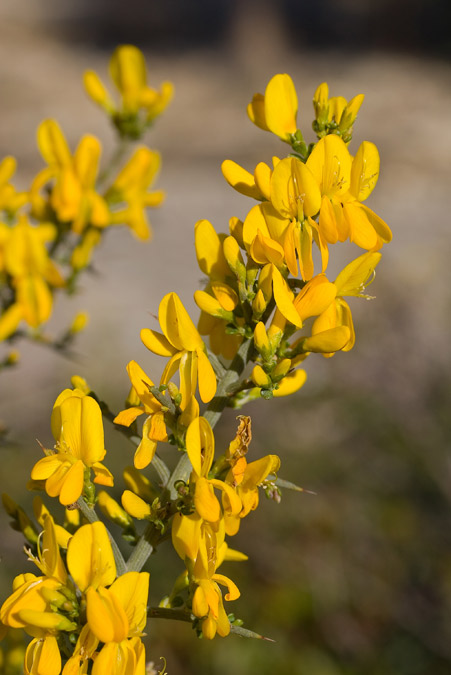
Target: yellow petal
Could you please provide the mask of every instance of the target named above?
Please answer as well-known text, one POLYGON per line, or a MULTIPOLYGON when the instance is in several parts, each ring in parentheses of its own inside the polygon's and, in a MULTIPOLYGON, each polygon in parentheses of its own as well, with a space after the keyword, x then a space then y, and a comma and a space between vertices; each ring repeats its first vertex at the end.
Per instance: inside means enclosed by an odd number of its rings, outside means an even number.
POLYGON ((372 249, 377 245, 378 239, 376 232, 357 200, 352 202, 345 203, 343 207, 343 212, 345 219, 349 226, 350 234, 350 240, 360 247, 368 250, 372 249))
POLYGON ((202 476, 197 479, 194 498, 194 504, 197 512, 202 519, 213 523, 219 520, 221 513, 220 505, 218 500, 214 493, 213 488, 209 481, 202 476))
POLYGON ((230 272, 222 248, 222 240, 215 231, 211 223, 207 220, 199 220, 195 226, 195 245, 197 258, 200 269, 208 276, 213 279, 217 278, 222 279, 230 272))
POLYGON ((170 343, 165 336, 158 332, 150 329, 142 329, 140 335, 143 344, 152 352, 161 356, 168 357, 172 356, 177 352, 176 348, 172 345, 170 343))
POLYGON ((186 435, 186 446, 188 455, 193 469, 198 476, 206 476, 210 470, 214 455, 214 448, 215 444, 213 432, 207 420, 202 417, 198 417, 193 420, 188 428, 186 435))
POLYGON ((128 620, 125 612, 119 601, 111 590, 100 587, 95 591, 93 587, 89 587, 86 594, 87 606, 87 619, 90 629, 99 640, 106 643, 113 642, 120 642, 128 636, 129 628, 128 620))
POLYGON ((144 409, 140 407, 133 406, 122 411, 116 415, 113 421, 115 424, 119 424, 128 427, 135 421, 138 416, 144 413, 144 409))
POLYGON ((262 210, 262 205, 259 204, 253 207, 249 212, 243 224, 243 239, 247 252, 249 253, 252 244, 259 231, 266 237, 270 237, 270 233, 262 210))
POLYGON ((272 271, 274 297, 277 307, 282 315, 292 324, 300 328, 302 327, 302 320, 293 303, 293 294, 277 268, 273 266, 272 271))
POLYGON ((381 254, 377 252, 369 252, 360 256, 347 265, 338 276, 335 281, 337 292, 337 296, 359 296, 363 294, 367 285, 372 279, 375 269, 381 258, 381 254))
POLYGON ((364 212, 366 216, 376 232, 378 236, 383 242, 388 243, 392 240, 392 233, 388 225, 376 214, 369 208, 362 204, 360 207, 364 212))
POLYGON ((269 200, 271 192, 271 176, 272 172, 269 166, 265 162, 260 162, 256 167, 254 171, 254 177, 255 183, 257 187, 264 199, 269 200))
POLYGON ((149 387, 155 385, 143 370, 136 361, 130 361, 127 366, 127 370, 131 383, 139 398, 144 405, 147 412, 159 412, 161 405, 150 392, 149 387))
POLYGON ((73 162, 75 171, 83 187, 89 188, 94 186, 97 174, 101 150, 100 142, 97 138, 91 135, 85 135, 81 140, 74 154, 73 162))
POLYGON ((148 417, 144 423, 143 428, 143 436, 139 445, 134 454, 134 467, 139 470, 144 468, 150 464, 155 454, 157 446, 157 442, 149 438, 149 433, 151 426, 151 417, 148 417))
POLYGON ((303 345, 305 350, 310 352, 321 353, 330 353, 338 351, 344 348, 350 340, 350 329, 346 326, 338 326, 327 330, 316 333, 310 337, 303 339, 303 345))
POLYGON ((44 639, 34 639, 28 646, 26 651, 24 667, 26 675, 59 675, 61 671, 61 656, 57 641, 55 637, 51 635, 47 635, 44 639))
POLYGON ((296 132, 297 128, 297 124, 296 120, 298 105, 297 97, 293 82, 288 74, 278 74, 271 79, 266 88, 264 101, 265 121, 268 128, 283 140, 289 142, 290 135, 296 132))
POLYGON ((23 317, 23 309, 21 305, 17 303, 13 303, 0 317, 0 341, 1 341, 11 336, 16 330, 19 324, 23 317))
POLYGON ((278 388, 273 390, 273 397, 280 397, 290 395, 296 392, 304 385, 307 378, 307 374, 304 370, 300 369, 301 370, 296 370, 288 375, 278 384, 278 388))
POLYGON ((331 303, 334 299, 337 292, 335 284, 329 282, 325 276, 321 274, 310 280, 298 295, 294 301, 294 305, 302 321, 312 316, 316 316, 322 313, 331 303))
POLYGON ((69 543, 67 553, 67 564, 69 571, 78 587, 83 592, 90 586, 95 588, 100 585, 107 586, 111 584, 116 577, 116 567, 112 550, 107 531, 104 524, 100 520, 91 524, 83 525, 74 535, 69 543))
POLYGON ((129 107, 134 110, 133 102, 138 98, 140 91, 146 84, 146 67, 144 57, 142 53, 137 47, 130 45, 122 45, 116 49, 111 58, 109 66, 110 75, 116 86, 123 96, 129 98, 129 107))
POLYGON ((313 174, 320 187, 322 195, 326 195, 330 198, 335 196, 339 197, 345 194, 348 190, 350 186, 351 170, 352 160, 346 145, 339 136, 333 134, 326 136, 319 140, 307 161, 306 165, 313 174))
POLYGON ((172 532, 172 542, 175 549, 178 554, 183 560, 187 557, 192 560, 196 559, 198 554, 200 539, 202 520, 197 513, 187 516, 178 513, 173 517, 172 532))
POLYGON ((246 196, 259 200, 263 199, 264 197, 255 182, 254 176, 235 162, 231 160, 226 160, 222 163, 221 168, 222 172, 225 179, 236 191, 246 196))
POLYGON ((178 350, 184 350, 193 351, 199 347, 203 347, 203 342, 197 330, 177 294, 172 292, 166 295, 160 303, 159 310, 159 321, 164 334, 172 345, 178 350))
POLYGON ((81 459, 86 466, 90 466, 95 462, 101 461, 105 455, 102 415, 99 404, 90 396, 72 396, 65 399, 60 405, 61 423, 61 432, 60 441, 64 441, 74 456, 81 459))
POLYGON ((83 81, 84 86, 87 93, 93 101, 100 105, 104 106, 110 104, 110 97, 98 75, 93 70, 88 70, 84 72, 83 81))
POLYGON ((237 586, 232 580, 225 576, 221 574, 214 574, 212 579, 218 583, 227 587, 229 592, 225 596, 225 600, 230 601, 235 600, 240 597, 240 592, 237 586))
POLYGON ((45 161, 51 165, 56 165, 61 168, 70 164, 71 160, 71 154, 63 134, 59 126, 54 119, 49 119, 42 122, 38 128, 37 134, 37 138, 39 149, 45 161))
POLYGON ((212 400, 216 393, 217 383, 215 372, 208 358, 202 349, 198 349, 197 351, 198 365, 197 363, 198 371, 198 380, 199 392, 201 399, 205 404, 212 400))
POLYGON ((135 518, 139 519, 143 519, 150 515, 151 509, 148 503, 147 503, 137 495, 132 492, 128 490, 125 490, 121 498, 122 505, 126 512, 135 518))
POLYGON ((128 620, 129 626, 129 634, 142 633, 147 622, 147 606, 149 587, 149 572, 142 572, 132 571, 124 574, 117 579, 110 588, 111 591, 119 601, 124 610, 128 620))
POLYGON ((264 130, 269 131, 269 129, 266 123, 265 110, 265 98, 262 94, 258 93, 254 94, 252 102, 248 104, 247 113, 250 119, 255 125, 264 130))
POLYGON ((379 154, 376 145, 365 140, 360 146, 352 162, 350 191, 353 197, 360 202, 364 201, 370 195, 376 184, 379 175, 380 163, 379 154))

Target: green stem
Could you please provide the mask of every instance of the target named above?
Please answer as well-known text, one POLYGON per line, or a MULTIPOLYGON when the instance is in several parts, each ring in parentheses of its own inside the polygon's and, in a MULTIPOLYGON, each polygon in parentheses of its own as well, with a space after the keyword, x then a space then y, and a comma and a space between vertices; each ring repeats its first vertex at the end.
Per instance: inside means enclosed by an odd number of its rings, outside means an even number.
POLYGON ((190 612, 184 609, 171 608, 163 607, 149 607, 147 612, 148 618, 159 618, 189 622, 191 622, 196 618, 190 612))
POLYGON ((155 530, 153 523, 149 523, 146 529, 140 538, 137 544, 126 563, 127 571, 141 571, 154 549, 154 547, 150 540, 155 530))
MULTIPOLYGON (((157 618, 182 621, 192 623, 196 618, 192 613, 184 609, 160 607, 149 607, 147 612, 148 618, 157 618)), ((243 637, 257 639, 274 642, 272 638, 265 637, 255 632, 245 628, 231 624, 230 627, 230 632, 243 637)))
POLYGON ((108 165, 100 175, 98 179, 97 189, 100 189, 110 176, 112 172, 118 168, 130 147, 131 143, 127 138, 121 137, 115 150, 110 160, 108 165))
MULTIPOLYGON (((117 570, 117 575, 120 576, 127 571, 127 566, 120 550, 115 540, 106 527, 112 548, 117 570)), ((81 496, 76 503, 83 515, 91 524, 100 520, 97 515, 94 509, 88 506, 81 496)))

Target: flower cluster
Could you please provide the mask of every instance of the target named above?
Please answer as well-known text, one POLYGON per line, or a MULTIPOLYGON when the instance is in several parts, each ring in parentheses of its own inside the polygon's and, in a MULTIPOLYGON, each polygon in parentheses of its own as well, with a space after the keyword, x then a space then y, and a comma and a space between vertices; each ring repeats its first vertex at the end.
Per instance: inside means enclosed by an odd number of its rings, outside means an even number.
POLYGON ((36 557, 29 551, 29 557, 42 573, 39 577, 32 573, 21 574, 14 578, 12 595, 4 602, 0 610, 0 618, 3 624, 12 628, 22 628, 33 638, 26 649, 24 668, 26 675, 41 673, 48 675, 60 675, 64 658, 63 675, 87 673, 89 662, 94 661, 92 673, 98 675, 106 672, 119 673, 145 673, 145 655, 141 638, 147 619, 147 605, 149 576, 147 572, 127 572, 119 576, 105 525, 99 521, 81 526, 72 537, 61 525, 57 530, 51 515, 45 514, 43 521, 43 530, 38 540, 36 557), (65 564, 60 549, 64 552, 65 564))
MULTIPOLYGON (((0 164, 0 341, 15 339, 21 335, 21 325, 26 324, 29 336, 41 338, 40 328, 51 316, 55 289, 73 292, 81 271, 91 264, 94 249, 100 242, 106 228, 126 224, 140 240, 149 239, 151 232, 146 213, 148 208, 159 206, 165 197, 161 190, 151 190, 161 164, 159 153, 143 145, 128 153, 131 142, 141 138, 151 122, 164 110, 172 95, 172 85, 165 82, 161 96, 146 86, 146 68, 143 54, 136 47, 125 45, 115 51, 110 63, 111 77, 122 93, 123 104, 120 110, 113 110, 109 97, 102 101, 112 118, 119 135, 118 150, 103 171, 99 172, 102 149, 100 141, 93 135, 84 135, 73 153, 58 123, 52 119, 42 121, 37 132, 38 147, 45 164, 32 181, 28 191, 18 192, 11 181, 16 168, 14 157, 6 157, 0 164), (134 125, 134 132, 126 134, 127 125, 134 125), (144 110, 146 122, 138 124, 144 110), (130 156, 123 162, 126 151, 130 156)), ((85 73, 85 84, 89 95, 98 102, 101 84, 94 72, 85 73)), ((58 348, 66 347, 78 329, 72 326, 54 345, 58 348)), ((8 358, 0 366, 11 365, 15 359, 8 358)))
MULTIPOLYGON (((233 580, 218 570, 225 561, 246 561, 247 555, 228 546, 244 519, 257 508, 261 491, 278 503, 283 488, 300 489, 280 477, 281 459, 273 453, 248 461, 252 433, 250 417, 240 414, 237 432, 225 448, 216 442, 214 428, 226 406, 238 409, 252 399, 292 395, 304 385, 307 376, 301 365, 314 352, 327 357, 352 348, 356 337, 348 297, 363 297, 391 233, 385 222, 363 203, 371 193, 380 171, 376 146, 364 141, 353 157, 348 148, 362 95, 351 100, 328 98, 327 85, 321 85, 314 96, 316 143, 306 144, 297 124, 297 96, 289 75, 275 75, 263 94, 255 95, 247 110, 252 121, 291 146, 289 156, 259 163, 252 174, 229 159, 221 167, 232 188, 257 201, 243 218, 231 217, 229 233, 219 234, 206 219, 195 225, 195 251, 199 266, 207 280, 193 295, 200 312, 197 328, 175 291, 167 293, 159 303, 158 325, 141 330, 142 343, 153 353, 166 359, 158 385, 135 360, 127 365, 131 386, 124 409, 115 415, 80 376, 72 379, 73 389, 64 389, 55 402, 50 425, 56 444, 32 467, 30 488, 43 490, 66 507, 64 525, 58 525, 38 497, 34 514, 42 532, 9 497, 4 497, 5 508, 30 545, 29 555, 43 575, 22 574, 15 578, 13 592, 0 609, 1 622, 11 628, 24 628, 33 638, 25 655, 25 672, 34 675, 75 675, 110 672, 116 675, 144 675, 146 669, 142 636, 148 616, 191 622, 198 634, 208 639, 233 633, 260 638, 225 609, 224 603, 238 599, 240 592, 233 580), (147 608, 148 573, 142 571, 152 555, 168 538, 185 566, 157 607, 147 608), (103 463, 105 456, 103 415, 134 445, 133 465, 124 468, 121 503, 104 489, 96 494, 96 486, 113 487, 113 475, 103 463), (326 275, 333 244, 347 240, 362 249, 331 282, 326 275), (126 558, 99 518, 96 509, 119 528, 131 551, 126 558), (180 459, 171 472, 164 458, 172 445, 180 459)), ((108 191, 103 197, 93 188, 97 169, 95 144, 86 140, 80 155, 92 147, 80 164, 69 156, 57 126, 48 122, 40 137, 49 163, 51 209, 70 213, 80 235, 102 225, 102 218, 109 210, 108 191), (78 198, 63 198, 65 183, 79 180, 78 198)), ((146 125, 170 94, 149 93, 136 51, 128 47, 122 56, 117 52, 110 68, 123 100, 116 110, 97 77, 89 72, 85 83, 92 97, 109 111, 124 136, 133 125, 146 125)), ((142 185, 138 166, 123 170, 112 192, 131 194, 142 185)), ((35 192, 35 214, 50 207, 41 201, 39 180, 35 192)))

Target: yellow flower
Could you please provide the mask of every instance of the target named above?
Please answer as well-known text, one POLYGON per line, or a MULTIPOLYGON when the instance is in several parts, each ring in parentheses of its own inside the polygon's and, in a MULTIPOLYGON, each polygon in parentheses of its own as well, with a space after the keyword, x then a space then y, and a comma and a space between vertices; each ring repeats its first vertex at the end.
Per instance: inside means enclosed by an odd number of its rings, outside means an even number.
POLYGON ((46 493, 53 497, 58 496, 62 505, 68 505, 77 501, 83 491, 85 469, 92 468, 95 474, 94 482, 110 486, 114 483, 112 475, 101 462, 105 454, 102 415, 100 408, 96 401, 79 390, 66 389, 60 394, 54 405, 51 424, 53 434, 57 442, 56 450, 37 462, 31 472, 31 480, 45 480, 46 493))
POLYGON ((216 376, 205 352, 205 347, 200 335, 190 318, 179 298, 175 293, 169 293, 161 300, 159 308, 159 321, 163 334, 149 329, 142 329, 141 338, 145 346, 151 351, 162 356, 171 357, 164 370, 161 380, 162 385, 168 383, 178 368, 180 375, 181 408, 185 409, 195 392, 198 381, 200 397, 204 403, 210 401, 216 393, 216 376))
POLYGON ((54 239, 56 235, 56 229, 52 224, 31 225, 25 216, 21 216, 16 225, 11 228, 6 228, 0 232, 0 237, 3 241, 2 246, 3 267, 12 278, 12 284, 15 289, 15 302, 5 311, 0 319, 0 339, 4 339, 14 333, 21 320, 25 320, 31 327, 36 328, 50 318, 53 304, 51 286, 57 287, 64 285, 64 281, 57 267, 48 255, 46 244, 54 239))
POLYGON ((150 88, 147 84, 147 76, 144 55, 137 47, 130 45, 121 45, 116 49, 111 58, 109 66, 110 75, 121 96, 120 108, 117 108, 97 74, 93 71, 86 71, 84 75, 84 83, 86 91, 93 101, 105 109, 112 117, 121 134, 133 138, 139 137, 144 130, 142 127, 148 125, 163 112, 173 97, 173 85, 169 82, 163 82, 160 91, 150 88), (142 122, 139 117, 141 113, 145 116, 142 122))
POLYGON ((24 671, 25 675, 59 675, 61 671, 61 656, 56 638, 52 636, 45 636, 47 637, 33 639, 27 647, 24 666, 24 671))
POLYGON ((46 214, 47 202, 40 194, 41 189, 50 183, 50 206, 56 213, 58 220, 71 223, 71 230, 81 234, 88 224, 102 228, 108 225, 110 221, 109 209, 104 199, 96 192, 95 187, 101 151, 101 145, 97 138, 87 135, 82 138, 73 156, 70 151, 61 129, 55 120, 50 119, 43 121, 38 129, 38 143, 41 154, 49 167, 40 172, 33 181, 30 194, 34 215, 40 219, 46 214))
POLYGON ((143 427, 143 439, 135 452, 134 463, 137 469, 145 468, 152 460, 155 453, 158 441, 167 441, 167 434, 164 419, 164 413, 161 409, 161 405, 149 391, 149 386, 153 386, 153 382, 135 361, 131 361, 127 366, 127 370, 132 384, 132 388, 142 405, 140 406, 132 406, 122 411, 115 417, 114 422, 128 427, 133 423, 138 416, 144 413, 148 415, 143 427))
POLYGON ((344 241, 348 238, 362 248, 375 251, 391 240, 391 231, 383 220, 367 207, 359 203, 368 197, 376 183, 379 172, 379 155, 375 145, 368 142, 362 143, 354 159, 352 159, 344 141, 336 135, 327 135, 317 143, 306 164, 318 182, 322 196, 319 220, 319 232, 325 241, 332 244, 338 241, 344 241))
POLYGON ((192 422, 188 428, 186 435, 186 444, 187 452, 193 468, 190 483, 195 485, 194 498, 194 505, 199 516, 205 521, 211 523, 217 523, 222 516, 220 503, 214 493, 215 488, 220 490, 223 495, 223 509, 225 513, 236 514, 241 511, 241 502, 234 490, 228 484, 216 479, 209 479, 208 477, 214 458, 214 434, 207 420, 200 416, 192 422))
POLYGON ((240 457, 235 460, 239 462, 240 469, 238 474, 233 464, 226 478, 226 482, 235 488, 242 505, 241 510, 237 513, 229 511, 225 515, 225 525, 226 533, 231 536, 237 533, 240 525, 241 519, 247 516, 251 510, 255 510, 258 506, 259 500, 258 486, 262 484, 270 474, 276 474, 280 467, 280 458, 276 455, 269 455, 248 464, 245 457, 240 457))
POLYGON ((314 94, 313 103, 316 118, 313 127, 319 138, 330 133, 341 135, 346 144, 351 140, 353 125, 364 99, 364 95, 360 94, 352 98, 349 102, 343 97, 328 97, 329 92, 327 83, 321 83, 314 94))
POLYGON ((11 215, 13 214, 27 202, 28 198, 28 194, 25 192, 17 192, 13 185, 9 182, 15 172, 16 166, 16 162, 15 158, 11 156, 6 156, 0 163, 0 210, 4 211, 11 215))
POLYGON ((86 524, 79 528, 69 542, 67 554, 67 564, 69 572, 80 590, 85 593, 89 587, 95 589, 101 586, 108 586, 116 579, 116 566, 109 538, 105 525, 99 521, 90 524, 86 524))
POLYGON ((70 631, 76 629, 76 624, 68 620, 66 616, 55 611, 53 603, 54 599, 60 596, 64 602, 65 598, 59 592, 63 586, 59 580, 53 577, 38 577, 29 573, 15 578, 13 585, 13 593, 5 601, 0 610, 0 619, 2 623, 13 628, 23 628, 26 632, 34 637, 42 638, 48 635, 56 634, 59 630, 70 631))
POLYGON ((147 621, 147 604, 149 584, 149 574, 145 572, 127 572, 115 580, 109 588, 100 587, 96 590, 90 586, 87 592, 87 620, 91 631, 104 645, 94 662, 93 675, 103 675, 106 671, 118 675, 125 673, 144 673, 145 661, 144 648, 140 639, 147 621))
POLYGON ((338 276, 334 283, 337 289, 335 301, 314 321, 312 328, 312 337, 304 341, 304 349, 312 351, 319 351, 326 357, 331 357, 337 350, 348 351, 355 345, 355 334, 351 311, 348 304, 342 296, 350 296, 361 297, 369 299, 371 297, 364 294, 365 288, 372 281, 375 269, 381 258, 381 254, 377 252, 368 252, 357 258, 346 266, 338 276), (340 329, 342 338, 339 334, 340 329))
POLYGON ((286 142, 290 143, 292 134, 296 133, 297 127, 297 116, 298 102, 294 85, 289 75, 285 74, 278 74, 271 79, 266 88, 264 96, 260 94, 255 94, 252 101, 247 108, 248 115, 252 122, 261 128, 270 131, 286 142))
POLYGON ((199 618, 203 619, 201 624, 203 636, 208 639, 213 639, 217 633, 222 637, 227 636, 230 632, 230 623, 227 615, 224 609, 222 598, 222 594, 218 584, 224 585, 228 588, 228 592, 224 598, 229 601, 237 599, 240 595, 239 590, 232 580, 225 576, 220 574, 215 574, 210 578, 204 578, 194 575, 194 581, 198 584, 193 597, 192 608, 193 614, 199 618))
POLYGON ((162 203, 166 194, 161 190, 150 192, 148 190, 158 174, 161 163, 161 158, 159 153, 146 147, 142 147, 137 149, 122 169, 106 193, 105 198, 111 207, 122 202, 126 202, 127 206, 111 212, 111 224, 127 224, 138 239, 147 240, 151 235, 151 229, 146 216, 146 208, 151 207, 157 207, 162 203))

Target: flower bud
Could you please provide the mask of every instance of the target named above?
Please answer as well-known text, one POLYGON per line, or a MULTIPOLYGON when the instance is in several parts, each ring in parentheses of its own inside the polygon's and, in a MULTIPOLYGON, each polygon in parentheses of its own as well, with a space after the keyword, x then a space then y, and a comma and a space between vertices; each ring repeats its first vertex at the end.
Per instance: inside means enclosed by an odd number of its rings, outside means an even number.
POLYGON ((98 505, 103 514, 122 528, 126 528, 132 526, 132 520, 128 514, 120 505, 117 501, 110 496, 107 492, 102 490, 98 495, 98 505))
POLYGON ((219 301, 204 291, 197 290, 194 294, 194 299, 199 308, 203 311, 215 317, 224 319, 228 321, 233 321, 233 312, 224 310, 219 301))
POLYGON ((265 372, 259 364, 255 365, 251 375, 251 378, 255 385, 261 388, 266 388, 271 386, 272 382, 270 377, 265 372))
POLYGON ((70 327, 70 333, 75 334, 80 332, 84 330, 87 325, 89 321, 89 315, 85 312, 78 312, 75 316, 70 327))
POLYGON ((230 268, 241 282, 243 282, 246 276, 246 270, 239 244, 235 236, 232 235, 226 238, 223 243, 223 247, 224 255, 230 268))
POLYGON ((291 360, 287 358, 279 362, 272 372, 271 375, 273 382, 277 382, 284 378, 287 374, 291 367, 291 360))
POLYGON ((261 317, 265 310, 267 306, 267 302, 263 293, 261 289, 259 289, 256 294, 252 303, 253 315, 256 319, 257 318, 261 317))
POLYGON ((269 357, 271 353, 271 349, 264 324, 260 320, 255 327, 254 332, 254 344, 258 352, 265 358, 269 357))
POLYGON ((148 517, 151 512, 151 506, 138 496, 129 490, 125 490, 121 498, 122 505, 128 514, 138 519, 144 519, 148 517))

